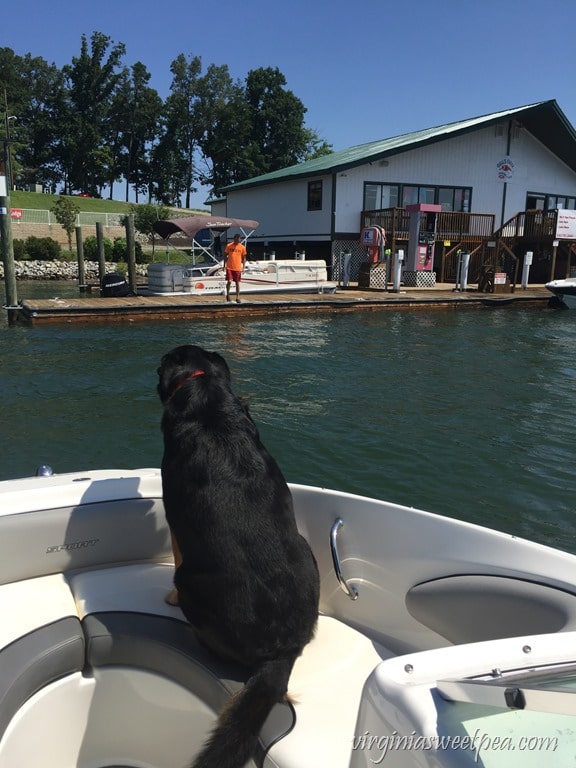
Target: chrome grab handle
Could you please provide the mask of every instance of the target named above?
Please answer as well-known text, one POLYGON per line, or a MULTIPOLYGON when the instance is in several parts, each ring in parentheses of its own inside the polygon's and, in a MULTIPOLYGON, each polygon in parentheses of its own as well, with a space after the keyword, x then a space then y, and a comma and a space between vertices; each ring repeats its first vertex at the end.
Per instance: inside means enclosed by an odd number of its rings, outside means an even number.
POLYGON ((358 598, 358 593, 354 586, 349 586, 342 573, 339 555, 337 545, 337 538, 339 530, 343 527, 344 522, 341 518, 337 518, 332 526, 330 534, 330 546, 335 573, 341 588, 350 599, 355 600, 358 598))

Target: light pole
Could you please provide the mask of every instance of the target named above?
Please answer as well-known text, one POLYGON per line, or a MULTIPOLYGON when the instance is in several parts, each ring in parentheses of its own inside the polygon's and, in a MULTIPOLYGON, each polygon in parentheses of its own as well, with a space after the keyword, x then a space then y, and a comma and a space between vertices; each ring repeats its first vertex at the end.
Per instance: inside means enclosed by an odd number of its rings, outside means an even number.
POLYGON ((6 299, 6 307, 8 314, 8 321, 9 325, 15 324, 18 310, 18 305, 11 224, 10 188, 12 184, 10 157, 10 120, 17 118, 8 115, 6 90, 4 90, 4 119, 5 135, 3 141, 3 167, 0 167, 0 245, 2 258, 4 266, 4 276, 6 299))
POLYGON ((12 165, 10 147, 11 140, 10 129, 10 120, 16 121, 17 117, 13 115, 8 116, 6 101, 5 103, 5 145, 6 149, 5 154, 6 176, 9 190, 14 189, 14 183, 12 165))

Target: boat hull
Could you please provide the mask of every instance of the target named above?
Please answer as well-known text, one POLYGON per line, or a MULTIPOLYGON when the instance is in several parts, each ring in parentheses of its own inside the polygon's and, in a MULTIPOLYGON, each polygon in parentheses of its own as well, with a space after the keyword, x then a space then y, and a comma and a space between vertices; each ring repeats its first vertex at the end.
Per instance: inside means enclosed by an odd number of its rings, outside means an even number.
MULTIPOLYGON (((240 290, 242 294, 267 293, 334 293, 338 284, 328 280, 326 263, 321 260, 280 260, 247 262, 241 279, 240 290)), ((222 266, 205 267, 178 265, 155 264, 148 267, 148 293, 159 295, 189 294, 201 296, 224 295, 226 290, 225 272, 222 266)))
POLYGON ((545 287, 565 306, 572 309, 576 309, 576 279, 572 278, 554 280, 546 283, 545 287))

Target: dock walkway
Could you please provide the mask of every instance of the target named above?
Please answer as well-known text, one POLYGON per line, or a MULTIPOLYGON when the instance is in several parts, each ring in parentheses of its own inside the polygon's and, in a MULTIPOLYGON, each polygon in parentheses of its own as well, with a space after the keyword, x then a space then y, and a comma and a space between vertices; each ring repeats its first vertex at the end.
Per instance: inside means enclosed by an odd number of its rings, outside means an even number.
POLYGON ((244 294, 241 303, 226 302, 223 296, 208 296, 179 295, 149 296, 143 295, 109 298, 94 297, 89 294, 80 295, 76 298, 24 299, 18 311, 17 321, 29 325, 54 323, 167 321, 216 318, 260 316, 288 315, 300 313, 319 314, 361 311, 454 309, 480 307, 502 307, 506 306, 547 308, 552 295, 542 286, 530 286, 525 290, 517 287, 515 293, 499 294, 478 293, 475 289, 459 293, 450 285, 445 284, 430 288, 404 288, 398 293, 376 289, 340 288, 336 293, 286 294, 244 294))

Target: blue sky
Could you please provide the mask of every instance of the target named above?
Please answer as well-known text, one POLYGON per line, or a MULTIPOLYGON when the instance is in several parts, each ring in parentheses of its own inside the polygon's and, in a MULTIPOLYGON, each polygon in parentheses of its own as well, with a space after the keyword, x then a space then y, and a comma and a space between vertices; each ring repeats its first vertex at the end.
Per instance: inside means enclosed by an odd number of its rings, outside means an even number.
MULTIPOLYGON (((12 48, 19 55, 30 53, 62 66, 79 54, 81 35, 99 31, 126 45, 125 65, 142 61, 152 75, 151 84, 165 98, 171 83, 170 62, 179 54, 202 57, 203 66, 227 64, 234 78, 244 78, 251 68, 277 66, 287 79, 287 86, 307 107, 306 124, 337 149, 543 100, 556 99, 571 123, 576 126, 575 52, 576 0, 415 0, 403 3, 386 0, 291 0, 285 4, 263 0, 219 0, 215 2, 131 0, 88 2, 84 0, 30 0, 12 12, 0 31, 0 46, 12 48)), ((206 194, 195 195, 195 204, 202 203, 206 194)))

